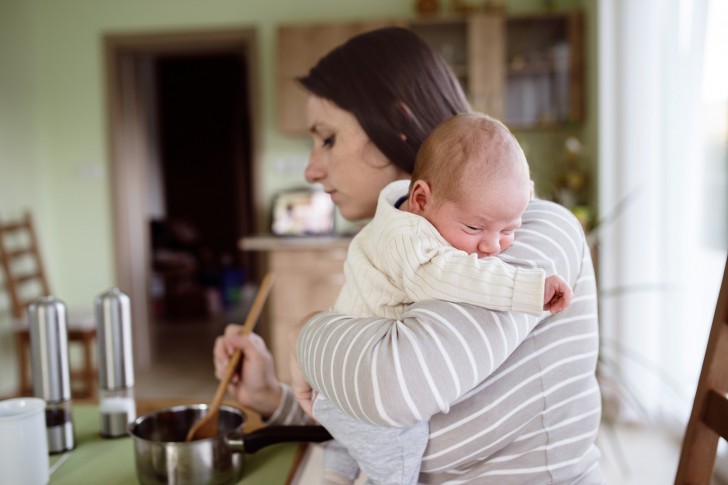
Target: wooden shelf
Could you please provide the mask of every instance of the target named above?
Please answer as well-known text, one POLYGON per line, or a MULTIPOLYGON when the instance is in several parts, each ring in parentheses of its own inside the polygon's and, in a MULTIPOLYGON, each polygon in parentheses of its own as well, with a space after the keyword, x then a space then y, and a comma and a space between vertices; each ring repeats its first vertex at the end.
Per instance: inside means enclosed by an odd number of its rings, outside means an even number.
POLYGON ((561 126, 566 123, 584 121, 584 48, 583 15, 578 11, 521 16, 507 16, 501 11, 470 14, 420 17, 413 19, 376 22, 352 22, 281 25, 278 30, 278 126, 282 132, 290 134, 307 134, 305 119, 306 92, 294 83, 294 78, 304 74, 321 56, 353 35, 380 27, 397 25, 409 27, 419 35, 451 65, 475 110, 482 111, 503 120, 513 128, 539 129, 545 126, 561 126))
POLYGON ((568 122, 581 122, 584 118, 584 53, 583 16, 578 10, 569 12, 509 17, 507 21, 506 55, 508 67, 505 107, 505 121, 509 126, 517 128, 534 128, 546 125, 562 125, 568 122))

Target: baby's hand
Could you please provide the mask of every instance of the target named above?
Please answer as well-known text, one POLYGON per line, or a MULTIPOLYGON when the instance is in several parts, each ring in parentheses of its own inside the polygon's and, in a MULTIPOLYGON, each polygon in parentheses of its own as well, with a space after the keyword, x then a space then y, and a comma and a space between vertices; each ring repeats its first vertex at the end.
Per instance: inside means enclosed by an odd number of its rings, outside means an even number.
POLYGON ((552 311, 550 313, 558 313, 566 309, 571 304, 573 297, 573 291, 566 281, 558 275, 553 275, 546 278, 544 290, 544 310, 552 311))

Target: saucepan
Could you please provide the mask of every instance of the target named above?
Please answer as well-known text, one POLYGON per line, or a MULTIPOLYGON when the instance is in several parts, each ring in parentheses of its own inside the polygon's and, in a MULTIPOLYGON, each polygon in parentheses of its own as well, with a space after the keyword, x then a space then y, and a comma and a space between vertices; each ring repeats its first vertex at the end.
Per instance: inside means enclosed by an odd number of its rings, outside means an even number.
POLYGON ((322 426, 269 426, 250 433, 242 433, 246 415, 239 409, 229 406, 220 406, 217 436, 188 442, 184 441, 188 430, 207 413, 207 404, 194 404, 160 409, 140 417, 129 425, 129 432, 134 441, 137 476, 141 485, 154 484, 195 484, 235 484, 243 477, 245 466, 245 454, 254 452, 269 445, 286 442, 319 442, 331 439, 329 434, 322 426))

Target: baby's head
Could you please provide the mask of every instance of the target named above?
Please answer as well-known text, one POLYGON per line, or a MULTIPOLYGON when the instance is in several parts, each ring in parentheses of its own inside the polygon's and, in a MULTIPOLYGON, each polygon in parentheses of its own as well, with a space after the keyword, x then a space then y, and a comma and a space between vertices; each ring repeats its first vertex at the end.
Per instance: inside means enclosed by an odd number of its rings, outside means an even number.
POLYGON ((467 113, 453 116, 439 125, 424 142, 418 153, 410 187, 409 210, 428 219, 452 246, 480 257, 496 255, 512 244, 515 229, 521 225, 521 217, 531 199, 531 184, 528 165, 524 153, 514 136, 500 121, 483 114, 467 113))

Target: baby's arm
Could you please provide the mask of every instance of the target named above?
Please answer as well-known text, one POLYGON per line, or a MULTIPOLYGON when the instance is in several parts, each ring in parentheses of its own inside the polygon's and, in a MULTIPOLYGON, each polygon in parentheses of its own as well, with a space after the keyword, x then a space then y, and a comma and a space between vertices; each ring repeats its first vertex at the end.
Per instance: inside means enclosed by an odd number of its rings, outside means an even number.
POLYGON ((548 310, 552 313, 558 313, 564 310, 570 305, 573 298, 573 292, 570 286, 564 279, 557 275, 553 275, 546 278, 544 288, 544 310, 548 310))
POLYGON ((545 271, 540 268, 526 268, 509 264, 495 257, 479 258, 474 254, 469 255, 450 246, 439 246, 426 248, 416 239, 403 235, 395 245, 396 250, 391 251, 387 262, 391 265, 388 272, 395 275, 401 275, 401 286, 409 301, 416 302, 433 299, 478 305, 492 310, 526 312, 537 314, 542 313, 544 306, 544 289, 545 271))

